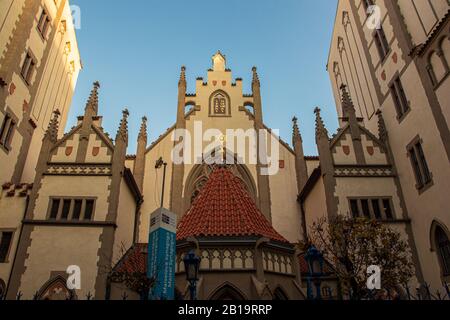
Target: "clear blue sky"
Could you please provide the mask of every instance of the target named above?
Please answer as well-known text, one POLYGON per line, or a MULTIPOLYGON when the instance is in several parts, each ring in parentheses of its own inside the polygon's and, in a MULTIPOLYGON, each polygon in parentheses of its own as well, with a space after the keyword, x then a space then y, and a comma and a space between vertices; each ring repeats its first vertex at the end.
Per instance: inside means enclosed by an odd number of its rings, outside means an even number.
POLYGON ((262 86, 263 109, 265 122, 271 128, 280 129, 282 138, 290 144, 292 131, 291 120, 295 114, 300 119, 306 154, 311 155, 317 154, 314 136, 314 107, 320 106, 329 131, 334 132, 337 126, 336 110, 326 66, 337 0, 232 0, 222 1, 200 0, 169 0, 165 1, 147 0, 122 1, 92 0, 72 0, 70 5, 78 5, 81 9, 81 29, 77 31, 78 41, 84 67, 80 74, 68 122, 68 128, 74 125, 76 117, 82 113, 94 80, 99 80, 101 84, 99 113, 104 116, 103 128, 114 138, 121 118, 121 110, 126 106, 130 111, 130 140, 128 153, 135 153, 136 142, 141 116, 146 115, 149 119, 149 143, 174 124, 176 118, 177 84, 181 65, 187 66, 188 92, 194 92, 195 78, 201 76, 206 77, 206 71, 211 65, 211 56, 219 49, 227 56, 227 66, 232 69, 233 77, 243 77, 245 91, 250 94, 251 69, 255 64, 258 68, 262 86))

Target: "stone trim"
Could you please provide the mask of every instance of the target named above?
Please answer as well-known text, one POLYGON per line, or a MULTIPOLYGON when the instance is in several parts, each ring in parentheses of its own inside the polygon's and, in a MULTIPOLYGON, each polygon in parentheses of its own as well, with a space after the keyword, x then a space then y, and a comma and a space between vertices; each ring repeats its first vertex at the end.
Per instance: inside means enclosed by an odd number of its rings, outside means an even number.
POLYGON ((362 166, 350 165, 349 166, 343 165, 335 165, 335 177, 362 177, 367 178, 390 177, 395 177, 395 173, 390 165, 382 166, 372 166, 366 165, 368 166, 360 165, 362 166))
POLYGON ((52 175, 75 176, 112 176, 112 169, 110 164, 63 164, 53 163, 48 165, 44 175, 52 175))
POLYGON ((69 220, 65 221, 57 220, 36 220, 26 219, 21 222, 25 225, 36 226, 44 226, 67 227, 78 227, 101 228, 110 228, 117 229, 118 227, 115 222, 103 221, 77 221, 69 220))

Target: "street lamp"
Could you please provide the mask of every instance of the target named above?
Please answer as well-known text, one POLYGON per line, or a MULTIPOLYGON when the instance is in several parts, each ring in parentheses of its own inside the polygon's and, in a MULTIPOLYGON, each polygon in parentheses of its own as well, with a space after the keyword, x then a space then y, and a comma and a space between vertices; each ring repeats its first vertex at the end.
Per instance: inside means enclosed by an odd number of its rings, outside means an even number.
POLYGON ((321 279, 323 276, 323 269, 324 259, 322 254, 315 246, 311 246, 308 250, 305 256, 305 259, 308 265, 309 274, 308 279, 308 299, 312 299, 314 298, 312 290, 312 282, 316 287, 316 299, 321 301, 321 279))
POLYGON ((167 166, 168 164, 164 161, 162 157, 160 157, 157 161, 155 165, 155 169, 159 169, 162 167, 164 167, 163 174, 162 189, 161 196, 161 208, 163 208, 164 204, 164 196, 165 188, 166 172, 167 166))
POLYGON ((199 276, 198 276, 201 258, 196 255, 194 250, 191 250, 183 259, 185 267, 186 277, 186 278, 189 284, 190 294, 191 301, 192 300, 197 300, 196 286, 199 279, 199 276))

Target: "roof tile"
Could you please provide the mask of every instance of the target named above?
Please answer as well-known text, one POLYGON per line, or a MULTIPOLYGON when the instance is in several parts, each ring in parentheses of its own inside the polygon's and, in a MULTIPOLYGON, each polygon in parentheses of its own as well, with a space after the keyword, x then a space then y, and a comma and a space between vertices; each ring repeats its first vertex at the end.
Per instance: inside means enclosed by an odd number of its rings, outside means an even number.
POLYGON ((182 240, 191 237, 220 237, 253 236, 266 237, 272 240, 283 242, 289 242, 275 230, 259 210, 254 202, 245 189, 240 179, 234 176, 232 172, 224 167, 217 167, 211 174, 206 184, 194 202, 191 208, 182 219, 178 225, 177 240, 182 240))

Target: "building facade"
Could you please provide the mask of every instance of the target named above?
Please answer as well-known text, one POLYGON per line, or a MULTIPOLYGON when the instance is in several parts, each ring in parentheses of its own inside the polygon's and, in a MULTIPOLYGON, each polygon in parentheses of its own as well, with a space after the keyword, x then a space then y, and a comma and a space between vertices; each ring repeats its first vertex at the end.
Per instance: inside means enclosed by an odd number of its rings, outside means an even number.
MULTIPOLYGON (((315 114, 318 157, 305 157, 300 123, 309 119, 293 119, 292 145, 280 140, 264 123, 263 106, 257 69, 253 67, 250 93, 244 93, 242 78, 234 78, 223 53, 215 53, 206 78, 197 78, 194 94, 187 92, 186 68, 182 66, 179 81, 175 124, 152 143, 148 145, 146 116, 142 120, 135 155, 127 155, 129 112, 125 109, 114 141, 103 129, 98 100, 100 84, 95 82, 82 116, 70 131, 62 135, 67 109, 54 108, 58 90, 30 93, 30 109, 24 108, 22 123, 33 126, 35 133, 17 142, 21 151, 8 163, 12 166, 3 178, 0 200, 0 289, 8 298, 39 299, 140 299, 143 287, 130 289, 128 274, 146 274, 151 213, 163 206, 177 215, 176 289, 178 298, 189 296, 184 274, 183 256, 194 249, 201 259, 198 293, 200 299, 305 299, 307 290, 304 276, 308 271, 304 256, 296 244, 308 240, 310 229, 318 219, 343 215, 374 219, 398 231, 409 245, 415 270, 410 286, 428 282, 433 292, 450 280, 449 206, 445 200, 450 181, 448 109, 449 39, 449 1, 380 1, 341 0, 338 5, 328 64, 339 120, 339 130, 334 134, 329 133, 317 107, 315 114), (70 266, 78 266, 82 273, 80 288, 69 290, 67 283, 70 266), (48 116, 34 118, 33 107, 41 104, 49 107, 48 116), (239 137, 228 134, 228 130, 238 131, 242 148, 236 148, 239 137), (274 175, 263 174, 271 166, 277 167, 274 175), (47 123, 38 136, 39 120, 47 123), (28 160, 32 164, 33 174, 27 175, 28 160), (267 159, 259 152, 263 147, 268 151, 267 159), (34 136, 39 143, 35 151, 34 136), (251 161, 253 151, 257 161, 251 161), (371 8, 376 16, 367 13, 371 8)), ((6 52, 0 62, 13 69, 2 69, 2 97, 15 108, 16 81, 20 80, 19 58, 6 52)), ((32 1, 23 1, 23 13, 18 19, 30 18, 29 25, 43 21, 35 15, 54 2, 39 6, 32 1)), ((327 287, 336 289, 335 276, 329 272, 327 287)), ((60 27, 66 2, 60 0, 60 27)), ((8 42, 22 44, 13 47, 28 48, 13 36, 8 42)), ((52 85, 51 77, 39 87, 52 85)), ((57 60, 59 50, 49 50, 57 60)), ((32 65, 25 53, 26 69, 32 65)), ((11 1, 10 12, 18 8, 11 1)), ((11 115, 5 123, 14 123, 11 115)))
POLYGON ((35 171, 44 135, 54 111, 59 110, 62 125, 57 135, 62 136, 69 111, 81 64, 71 10, 67 0, 52 1, 18 0, 7 0, 0 3, 0 162, 2 166, 0 173, 0 179, 3 186, 0 202, 0 235, 3 253, 0 259, 0 287, 4 293, 9 276, 15 254, 21 228, 21 223, 35 176, 35 171))
MULTIPOLYGON (((390 162, 395 170, 394 186, 397 197, 394 209, 399 219, 406 220, 405 229, 415 257, 416 275, 419 281, 429 283, 433 289, 441 288, 442 282, 450 281, 450 206, 446 200, 450 182, 450 112, 448 107, 450 95, 449 65, 450 59, 450 42, 449 1, 443 0, 436 1, 404 0, 393 1, 341 0, 338 5, 328 63, 328 70, 340 118, 345 111, 341 103, 341 86, 346 84, 356 106, 356 115, 362 119, 365 127, 372 132, 378 132, 381 113, 384 125, 379 135, 389 147, 390 162)), ((369 187, 350 196, 358 198, 368 197, 371 192, 386 194, 388 189, 381 190, 378 184, 372 182, 369 187)), ((361 139, 364 150, 367 139, 361 139)), ((346 211, 347 201, 340 207, 346 211)), ((362 161, 364 167, 369 163, 362 161)))
POLYGON ((81 64, 71 10, 68 0, 53 1, 7 0, 0 3, 0 122, 1 126, 0 145, 0 161, 4 164, 0 173, 1 180, 18 184, 24 182, 31 183, 34 178, 34 171, 42 139, 53 112, 57 108, 61 114, 62 128, 59 134, 63 133, 81 64))

